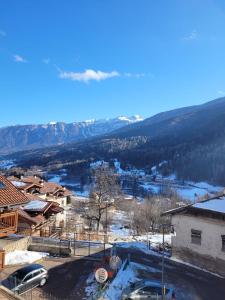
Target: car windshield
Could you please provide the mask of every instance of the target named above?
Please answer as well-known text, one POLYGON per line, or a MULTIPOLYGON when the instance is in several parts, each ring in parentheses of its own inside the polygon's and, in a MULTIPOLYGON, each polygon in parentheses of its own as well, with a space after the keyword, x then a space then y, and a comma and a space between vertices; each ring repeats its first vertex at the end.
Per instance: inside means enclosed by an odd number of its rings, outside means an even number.
POLYGON ((27 274, 27 273, 22 270, 20 270, 15 272, 9 277, 9 278, 17 283, 20 283, 24 278, 27 274))

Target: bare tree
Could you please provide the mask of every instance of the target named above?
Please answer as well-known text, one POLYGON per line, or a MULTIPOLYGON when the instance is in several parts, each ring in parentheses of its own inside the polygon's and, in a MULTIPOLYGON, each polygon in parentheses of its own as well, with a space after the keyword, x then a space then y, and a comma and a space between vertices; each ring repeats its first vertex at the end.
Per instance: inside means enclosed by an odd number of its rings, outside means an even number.
MULTIPOLYGON (((112 172, 114 171, 103 165, 99 167, 94 170, 94 176, 93 185, 90 194, 90 200, 88 205, 88 209, 86 209, 85 216, 89 221, 90 228, 94 224, 92 223, 96 223, 96 228, 99 232, 100 225, 103 220, 103 214, 107 214, 108 210, 114 203, 115 199, 119 196, 120 192, 120 188, 117 175, 112 172)), ((105 220, 106 225, 108 220, 105 220)))

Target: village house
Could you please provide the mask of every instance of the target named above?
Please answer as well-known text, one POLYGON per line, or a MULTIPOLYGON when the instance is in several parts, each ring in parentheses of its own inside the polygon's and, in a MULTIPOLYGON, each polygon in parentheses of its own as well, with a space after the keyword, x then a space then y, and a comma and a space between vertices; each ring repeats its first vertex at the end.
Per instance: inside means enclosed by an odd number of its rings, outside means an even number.
POLYGON ((171 216, 172 222, 175 232, 175 234, 172 238, 172 256, 194 265, 225 276, 225 195, 217 197, 168 211, 163 214, 165 216, 171 216))
POLYGON ((8 180, 4 177, 5 176, 0 175, 0 238, 5 237, 9 235, 17 232, 18 220, 18 208, 22 205, 24 205, 29 202, 29 200, 24 193, 23 193, 19 190, 8 180))
POLYGON ((23 233, 29 235, 37 235, 42 236, 47 235, 51 235, 55 228, 64 226, 64 219, 63 208, 59 206, 59 204, 55 202, 51 201, 45 201, 36 195, 26 194, 27 198, 30 199, 28 203, 20 207, 18 211, 19 216, 18 229, 18 233, 23 233))
POLYGON ((22 176, 19 178, 12 176, 11 176, 7 178, 19 189, 25 192, 25 193, 38 195, 41 198, 48 201, 53 201, 58 203, 61 207, 65 208, 71 201, 72 192, 70 191, 66 188, 56 183, 51 182, 47 182, 40 178, 36 176, 30 176, 26 177, 22 176))
POLYGON ((18 232, 27 235, 46 235, 46 231, 49 236, 54 230, 54 228, 63 227, 65 223, 65 219, 64 210, 57 201, 43 200, 46 196, 45 192, 41 192, 41 188, 43 188, 43 180, 36 176, 25 177, 19 178, 12 176, 7 179, 2 176, 2 180, 7 188, 1 191, 0 196, 0 202, 2 199, 2 195, 4 190, 5 196, 6 197, 13 200, 9 200, 10 208, 15 201, 12 192, 24 200, 23 202, 17 203, 15 212, 9 212, 16 214, 17 218, 16 229, 9 233, 14 233, 18 232))

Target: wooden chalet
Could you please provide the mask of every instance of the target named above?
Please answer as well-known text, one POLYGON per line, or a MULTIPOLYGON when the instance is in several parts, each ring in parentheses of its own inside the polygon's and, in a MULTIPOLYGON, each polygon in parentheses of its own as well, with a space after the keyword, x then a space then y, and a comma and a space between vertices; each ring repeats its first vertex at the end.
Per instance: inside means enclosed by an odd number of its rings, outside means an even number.
POLYGON ((29 199, 29 202, 23 206, 18 210, 19 217, 18 232, 30 235, 43 235, 43 232, 52 228, 56 226, 56 218, 55 218, 57 214, 63 212, 63 208, 59 207, 58 203, 51 201, 46 201, 35 195, 26 194, 29 199))
POLYGON ((13 234, 17 232, 18 220, 18 208, 22 205, 26 204, 29 201, 25 194, 19 190, 8 180, 4 176, 0 175, 0 238, 5 237, 11 234, 13 234))

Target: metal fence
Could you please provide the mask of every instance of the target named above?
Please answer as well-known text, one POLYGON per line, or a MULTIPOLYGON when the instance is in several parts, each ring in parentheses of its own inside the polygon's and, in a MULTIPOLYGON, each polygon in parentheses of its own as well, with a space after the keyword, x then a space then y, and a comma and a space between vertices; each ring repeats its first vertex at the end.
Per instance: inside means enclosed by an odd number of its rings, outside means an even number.
POLYGON ((106 253, 106 251, 109 245, 107 243, 99 241, 94 241, 92 240, 92 236, 91 234, 87 235, 87 240, 77 240, 78 234, 77 236, 74 232, 73 238, 67 239, 61 239, 45 237, 31 237, 31 244, 34 245, 36 244, 41 245, 54 246, 59 248, 66 248, 70 249, 72 257, 73 256, 82 257, 90 259, 96 259, 105 257, 106 253))

